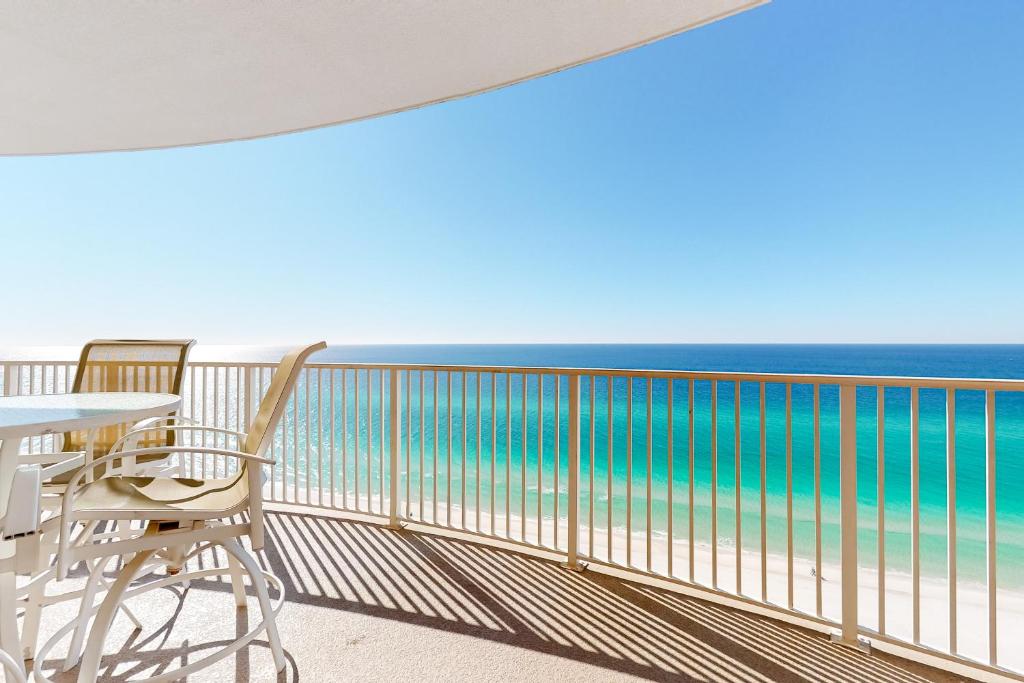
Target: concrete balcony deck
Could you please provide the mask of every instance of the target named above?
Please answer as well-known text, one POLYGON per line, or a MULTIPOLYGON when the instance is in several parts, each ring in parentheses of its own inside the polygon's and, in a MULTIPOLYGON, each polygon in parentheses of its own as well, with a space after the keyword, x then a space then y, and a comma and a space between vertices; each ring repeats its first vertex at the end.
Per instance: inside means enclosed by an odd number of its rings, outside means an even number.
MULTIPOLYGON (((286 512, 268 514, 268 547, 261 558, 283 581, 289 595, 278 622, 290 663, 284 676, 277 676, 263 640, 194 677, 190 681, 340 681, 439 680, 606 681, 649 680, 690 681, 950 681, 962 678, 881 653, 870 655, 828 642, 827 636, 697 599, 591 571, 576 573, 560 568, 556 562, 452 538, 383 528, 374 524, 286 512)), ((247 621, 260 615, 253 598, 249 611, 235 612, 229 583, 197 581, 186 592, 178 588, 152 592, 130 603, 146 627, 134 634, 127 619, 119 615, 108 640, 102 680, 119 680, 157 673, 200 658, 247 629, 247 621)), ((71 615, 71 603, 62 603, 44 612, 43 639, 71 615)), ((41 666, 48 672, 60 666, 61 646, 41 666)), ((201 564, 220 560, 209 554, 198 559, 201 564)), ((56 679, 74 681, 74 671, 56 679)), ((73 588, 73 578, 61 590, 73 588)))

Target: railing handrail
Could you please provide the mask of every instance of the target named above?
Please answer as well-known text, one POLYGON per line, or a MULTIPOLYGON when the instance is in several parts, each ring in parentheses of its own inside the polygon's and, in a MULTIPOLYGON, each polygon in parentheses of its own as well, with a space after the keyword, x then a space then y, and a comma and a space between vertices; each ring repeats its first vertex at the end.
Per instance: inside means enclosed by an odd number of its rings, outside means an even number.
MULTIPOLYGON (((375 362, 371 363, 345 362, 325 362, 321 363, 306 363, 305 367, 312 369, 381 370, 468 373, 580 376, 604 376, 682 380, 746 382, 754 383, 885 387, 949 389, 1024 392, 1024 379, 971 378, 803 373, 781 373, 607 368, 592 368, 544 366, 433 364, 375 362)), ((226 361, 190 361, 189 366, 203 368, 276 368, 276 362, 240 362, 226 361)), ((0 365, 74 365, 76 361, 64 361, 20 359, 16 360, 0 360, 0 365)))

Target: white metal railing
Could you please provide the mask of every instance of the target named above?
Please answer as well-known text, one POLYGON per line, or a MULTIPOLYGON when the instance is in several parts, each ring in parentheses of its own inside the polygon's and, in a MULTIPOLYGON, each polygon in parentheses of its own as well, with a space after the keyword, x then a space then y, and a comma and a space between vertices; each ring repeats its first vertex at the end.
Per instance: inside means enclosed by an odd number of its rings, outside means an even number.
MULTIPOLYGON (((1023 681, 1024 659, 1012 643, 1021 641, 1020 594, 1006 593, 1002 619, 996 569, 1024 554, 1017 526, 1007 542, 997 543, 997 524, 1016 524, 996 515, 996 397, 1012 407, 1009 446, 1019 446, 1024 381, 1000 380, 380 364, 308 364, 272 447, 266 497, 274 502, 377 515, 394 525, 409 521, 564 555, 570 567, 590 562, 668 581, 683 588, 823 629, 835 628, 836 638, 853 646, 864 636, 877 646, 983 676, 1003 675, 1023 681), (983 465, 958 469, 958 445, 983 465), (982 559, 962 559, 957 534, 982 559), (910 499, 886 503, 897 485, 910 499), (958 520, 958 496, 974 506, 958 520)), ((212 425, 245 431, 272 374, 273 363, 198 363, 187 368, 182 413, 212 425)), ((72 383, 73 363, 0 363, 4 394, 66 392, 72 383)), ((191 456, 185 464, 192 474, 226 472, 230 465, 213 457, 191 456)), ((47 447, 46 436, 27 445, 31 451, 47 447)), ((1020 460, 1016 451, 1000 454, 1005 461, 1020 460)))

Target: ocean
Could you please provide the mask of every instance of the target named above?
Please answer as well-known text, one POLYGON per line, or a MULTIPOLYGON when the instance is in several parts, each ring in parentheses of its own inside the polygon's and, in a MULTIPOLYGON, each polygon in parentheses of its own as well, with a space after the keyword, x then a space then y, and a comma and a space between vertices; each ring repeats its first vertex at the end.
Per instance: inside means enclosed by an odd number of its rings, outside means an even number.
MULTIPOLYGON (((397 363, 682 370, 1024 379, 1024 345, 593 345, 399 345, 331 347, 315 359, 322 362, 397 363)), ((986 576, 984 395, 980 392, 960 391, 956 400, 956 487, 958 580, 983 582, 986 576)), ((1000 588, 1021 588, 1024 579, 1016 569, 1024 559, 1024 395, 997 393, 997 556, 1000 588)), ((920 390, 920 543, 923 575, 941 577, 947 572, 946 396, 942 390, 920 390)), ((688 516, 687 382, 673 382, 673 505, 668 504, 667 382, 658 379, 651 385, 651 534, 663 537, 671 514, 676 537, 685 538, 688 516)), ((892 388, 885 394, 885 557, 888 570, 910 571, 911 516, 909 390, 892 388)), ((799 384, 792 389, 794 549, 798 557, 814 558, 813 389, 799 384)), ((866 386, 858 391, 858 512, 860 565, 877 565, 877 469, 876 389, 866 386)), ((785 388, 771 383, 766 387, 767 535, 769 553, 786 553, 785 388)), ((745 382, 741 388, 740 483, 744 550, 760 550, 760 461, 758 384, 745 382)), ((820 395, 820 438, 823 560, 837 563, 839 546, 838 389, 823 385, 820 395)), ((544 516, 554 515, 556 501, 554 447, 554 380, 547 378, 543 390, 544 429, 540 481, 537 486, 537 407, 535 379, 527 382, 527 510, 536 510, 538 491, 544 516)), ((734 543, 735 510, 734 385, 723 381, 718 388, 717 518, 719 542, 734 543)), ((694 508, 696 541, 710 543, 711 495, 710 383, 696 382, 694 394, 694 508)), ((481 378, 481 470, 476 472, 476 378, 467 377, 467 421, 466 486, 470 492, 490 487, 490 377, 481 378)), ((613 380, 612 521, 616 530, 624 527, 627 509, 627 387, 625 379, 613 380)), ((646 528, 646 382, 634 380, 631 496, 633 531, 646 528)), ((605 526, 609 470, 607 380, 599 376, 594 384, 594 488, 595 526, 605 526)), ((512 444, 505 444, 504 377, 496 385, 494 477, 503 491, 506 452, 512 453, 509 469, 517 473, 522 464, 521 378, 512 377, 512 444)), ((439 491, 462 489, 460 376, 453 377, 453 471, 446 472, 444 456, 436 473, 426 457, 423 480, 439 479, 439 491)), ((564 517, 567 501, 567 386, 560 384, 558 507, 564 517)), ((418 375, 412 377, 411 452, 417 455, 421 438, 429 455, 433 449, 432 402, 426 400, 424 434, 419 434, 418 375)), ((586 378, 581 383, 581 478, 586 483, 590 475, 590 384, 586 378)), ((238 360, 274 359, 277 349, 246 349, 238 360)), ((417 483, 421 474, 417 457, 410 457, 405 475, 417 483)), ((508 482, 512 502, 522 495, 518 474, 508 482)), ((445 411, 446 377, 439 378, 441 413, 445 411)), ((432 374, 423 377, 425 397, 432 395, 432 374)), ((589 486, 584 487, 580 507, 589 510, 589 486)), ((435 437, 446 444, 444 418, 435 437)))

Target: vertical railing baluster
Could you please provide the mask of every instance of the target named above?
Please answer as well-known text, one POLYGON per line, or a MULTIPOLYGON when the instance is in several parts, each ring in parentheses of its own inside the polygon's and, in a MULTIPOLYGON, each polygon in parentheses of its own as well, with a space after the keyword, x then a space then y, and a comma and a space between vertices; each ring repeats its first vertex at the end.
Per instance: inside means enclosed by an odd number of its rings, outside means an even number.
MULTIPOLYGON (((343 368, 340 373, 341 375, 341 392, 340 396, 341 402, 341 434, 340 432, 341 443, 340 484, 342 496, 342 507, 348 509, 347 464, 348 442, 347 433, 348 435, 347 425, 348 416, 347 407, 347 370, 343 368)), ((335 503, 332 498, 332 505, 335 503)), ((332 435, 334 430, 332 426, 332 435)))
POLYGON ((482 373, 477 370, 476 375, 475 408, 476 427, 475 432, 476 445, 475 450, 475 532, 481 533, 481 479, 482 467, 481 463, 482 437, 482 415, 481 404, 482 382, 482 373))
MULTIPOLYGON (((316 379, 316 413, 317 417, 316 432, 317 474, 316 487, 318 492, 317 501, 321 507, 324 503, 323 474, 323 407, 322 384, 322 369, 315 369, 316 379)), ((307 426, 311 419, 308 408, 307 410, 307 426)))
MULTIPOLYGON (((399 462, 401 446, 401 403, 399 390, 400 382, 400 371, 392 368, 389 372, 390 387, 389 391, 390 442, 389 503, 389 527, 395 529, 400 528, 399 519, 399 462)), ((380 380, 383 384, 383 376, 380 380)))
POLYGON ((521 473, 521 541, 526 542, 527 522, 527 445, 528 425, 527 410, 528 376, 524 371, 521 381, 521 461, 520 465, 521 473))
POLYGON ((511 444, 512 400, 512 372, 505 374, 506 399, 505 404, 505 420, 506 432, 505 436, 506 446, 506 471, 505 482, 506 486, 505 505, 505 532, 506 538, 511 538, 511 506, 512 486, 511 481, 512 473, 511 466, 512 448, 511 444))
POLYGON ((412 455, 411 451, 412 445, 412 395, 411 391, 412 379, 412 371, 406 371, 405 375, 406 397, 405 407, 406 423, 405 454, 406 458, 405 477, 406 486, 405 495, 405 517, 409 519, 411 512, 411 463, 412 455))
POLYGON ((537 545, 543 545, 542 536, 543 505, 542 507, 543 491, 543 426, 544 422, 543 415, 543 376, 539 373, 537 376, 537 545))
POLYGON ((689 581, 693 584, 695 576, 695 541, 694 537, 695 529, 694 500, 694 397, 695 383, 691 378, 688 382, 688 390, 687 409, 688 413, 687 424, 687 465, 688 487, 687 501, 688 509, 688 573, 689 581))
MULTIPOLYGON (((380 462, 379 463, 379 476, 378 480, 379 486, 378 511, 382 516, 384 513, 386 454, 384 441, 386 420, 389 416, 385 410, 384 379, 385 368, 380 368, 378 371, 378 399, 379 413, 378 450, 380 462)), ((397 473, 397 468, 391 468, 391 474, 397 473)))
POLYGON ((741 383, 737 380, 734 384, 734 471, 735 542, 736 594, 742 594, 742 525, 741 492, 742 485, 741 468, 742 459, 741 436, 742 431, 741 414, 741 383))
POLYGON ((760 534, 761 566, 761 600, 767 603, 767 582, 768 578, 767 559, 767 479, 766 424, 766 389, 765 382, 761 381, 759 388, 759 437, 760 459, 760 534))
POLYGON ((985 484, 986 506, 986 580, 988 617, 987 621, 988 641, 988 657, 990 666, 997 667, 997 610, 996 513, 996 437, 995 392, 988 389, 985 393, 985 439, 986 465, 985 484))
POLYGON ((447 419, 446 440, 447 442, 446 453, 447 462, 446 467, 446 525, 451 526, 452 477, 452 388, 451 384, 452 372, 446 370, 446 405, 447 419))
POLYGON ((247 433, 251 427, 252 421, 255 415, 258 398, 254 395, 256 382, 255 377, 261 370, 257 367, 247 367, 244 373, 244 395, 243 400, 244 422, 241 430, 247 433))
POLYGON ((912 574, 912 635, 914 644, 920 644, 920 557, 919 552, 920 518, 919 463, 919 392, 917 387, 911 387, 910 401, 911 473, 911 552, 912 574))
POLYGON ((787 540, 787 607, 792 610, 794 606, 794 554, 793 531, 793 471, 792 448, 792 384, 787 383, 785 400, 786 476, 786 518, 787 540))
POLYGON ((2 365, 4 372, 4 382, 3 386, 4 392, 3 396, 11 396, 15 395, 14 390, 14 376, 13 365, 6 363, 2 365))
POLYGON ((633 392, 633 377, 627 378, 626 425, 627 448, 626 453, 626 529, 626 567, 632 567, 632 490, 633 468, 632 460, 633 440, 633 410, 632 406, 633 392))
POLYGON ((579 460, 580 440, 580 417, 579 413, 580 403, 579 395, 580 379, 578 375, 567 375, 567 380, 569 384, 568 393, 568 479, 568 502, 567 567, 578 571, 581 567, 578 557, 579 515, 579 482, 580 464, 579 460))
POLYGON ((711 380, 710 414, 710 430, 711 480, 710 484, 711 492, 711 559, 712 587, 718 589, 718 544, 717 521, 718 514, 717 499, 717 463, 718 459, 717 436, 717 380, 711 380))
POLYGON ((467 374, 464 370, 461 375, 461 459, 461 495, 460 499, 461 513, 461 528, 465 530, 467 527, 467 507, 466 503, 467 489, 467 458, 468 454, 467 443, 467 374))
POLYGON ((814 383, 813 388, 813 461, 814 483, 815 541, 815 582, 816 614, 820 617, 823 611, 822 580, 822 534, 821 481, 820 428, 820 385, 814 383))
POLYGON ((426 438, 425 425, 425 389, 424 385, 425 375, 425 371, 420 368, 419 375, 419 490, 418 494, 419 512, 419 521, 425 521, 425 515, 424 488, 425 468, 425 442, 426 438))
POLYGON ((439 374, 436 369, 433 373, 432 393, 433 405, 432 415, 433 417, 432 447, 433 463, 432 471, 433 475, 432 484, 432 523, 437 524, 438 499, 439 437, 438 431, 439 425, 439 413, 438 380, 439 374))
POLYGON ((947 545, 948 588, 949 654, 957 654, 957 543, 956 500, 956 441, 955 434, 956 412, 956 390, 949 387, 946 391, 946 436, 947 458, 947 545))
MULTIPOLYGON (((293 388, 291 397, 292 407, 292 487, 293 494, 291 502, 298 502, 298 483, 297 470, 298 448, 298 421, 297 417, 298 395, 298 383, 293 388)), ((286 446, 284 450, 285 454, 284 459, 285 467, 282 473, 282 478, 287 479, 287 450, 286 446)), ((285 498, 287 501, 287 485, 285 485, 285 498)), ((204 381, 204 396, 206 387, 204 381)), ((204 473, 206 468, 204 463, 204 473)))
MULTIPOLYGON (((243 374, 248 375, 248 370, 240 366, 236 366, 235 389, 235 398, 236 402, 235 409, 235 431, 240 432, 247 432, 247 424, 243 426, 243 406, 242 402, 243 386, 243 374)), ((238 463, 232 462, 233 469, 238 463)), ((241 443, 236 443, 236 447, 240 447, 241 443)), ((157 382, 160 382, 158 375, 157 382)))
MULTIPOLYGON (((214 377, 213 392, 211 398, 213 405, 213 421, 212 426, 219 427, 223 426, 226 427, 226 420, 224 425, 220 424, 219 415, 220 377, 220 367, 213 367, 213 373, 214 377)), ((214 455, 211 458, 213 469, 213 476, 218 477, 218 456, 214 455)), ((213 433, 213 448, 218 447, 219 434, 213 433)), ((135 386, 135 391, 138 391, 138 373, 134 373, 135 386)))
POLYGON ((496 535, 495 529, 496 517, 495 505, 496 501, 496 461, 497 439, 496 408, 496 373, 490 372, 491 398, 491 408, 490 412, 491 438, 490 491, 490 534, 496 535))
MULTIPOLYGON (((372 477, 373 463, 372 451, 373 449, 373 429, 374 419, 372 383, 372 371, 367 367, 366 372, 366 468, 366 490, 367 502, 366 513, 372 513, 373 509, 373 481, 372 477)), ((380 410, 383 411, 383 405, 380 410)))
POLYGON ((330 410, 331 419, 329 420, 331 433, 330 434, 330 448, 329 452, 331 460, 331 507, 334 508, 338 507, 335 501, 335 491, 338 487, 337 468, 336 462, 339 456, 335 450, 334 434, 335 428, 335 417, 334 412, 335 402, 334 397, 337 378, 337 373, 333 368, 328 371, 328 375, 331 379, 329 383, 329 389, 331 393, 330 410))
POLYGON ((876 417, 877 427, 877 455, 876 476, 877 518, 878 592, 878 632, 884 635, 886 631, 885 616, 886 609, 885 604, 886 595, 885 570, 885 387, 880 385, 877 389, 876 417))
MULTIPOLYGON (((200 421, 202 425, 209 425, 207 418, 208 404, 207 395, 208 385, 209 367, 202 367, 202 374, 201 411, 202 417, 200 421)), ((282 490, 283 498, 287 498, 287 485, 286 481, 287 473, 287 454, 285 450, 283 457, 282 470, 282 490)), ((200 473, 199 478, 207 478, 207 455, 204 453, 200 453, 200 473)), ((201 443, 202 447, 207 447, 207 433, 204 431, 200 431, 201 443)))
POLYGON ((559 525, 560 471, 560 384, 560 375, 554 374, 553 429, 553 459, 554 471, 553 482, 554 486, 553 507, 553 547, 557 549, 559 545, 559 525))
POLYGON ((857 515, 857 502, 856 397, 857 387, 853 384, 842 384, 840 388, 840 482, 841 572, 841 642, 852 645, 858 642, 859 621, 858 616, 857 515))
POLYGON ((360 510, 360 435, 362 431, 360 417, 360 402, 359 369, 354 367, 353 374, 353 403, 354 421, 353 425, 354 437, 353 475, 354 487, 354 506, 356 510, 360 510))
POLYGON ((667 431, 666 453, 667 463, 667 551, 667 575, 671 577, 673 573, 674 546, 673 523, 674 512, 673 497, 673 462, 674 458, 673 437, 673 382, 670 377, 667 381, 666 427, 667 431))
POLYGON ((439 374, 437 370, 434 370, 432 376, 432 414, 433 420, 432 443, 432 500, 431 504, 432 514, 432 523, 437 524, 438 498, 439 439, 438 428, 439 428, 438 381, 439 374))
POLYGON ((652 410, 653 378, 648 377, 646 383, 646 430, 645 453, 646 457, 645 470, 646 477, 645 516, 646 543, 645 548, 646 570, 651 573, 652 567, 652 488, 653 444, 652 410))
POLYGON ((589 463, 588 474, 589 478, 588 499, 588 556, 595 557, 594 542, 594 503, 595 481, 594 471, 595 459, 595 375, 591 374, 589 378, 589 439, 588 443, 589 451, 589 463))
POLYGON ((606 479, 607 491, 607 559, 609 563, 613 561, 613 508, 612 504, 613 490, 613 477, 614 454, 613 431, 614 424, 613 409, 613 377, 609 374, 606 378, 607 386, 607 475, 606 479))

